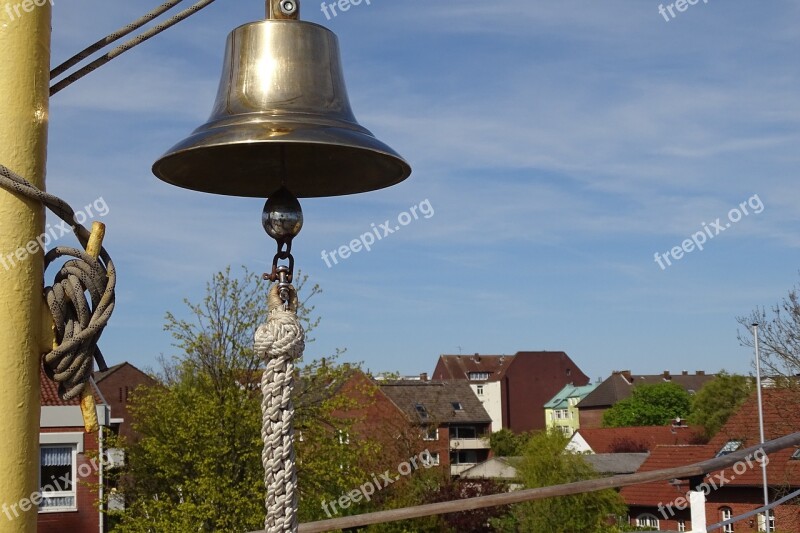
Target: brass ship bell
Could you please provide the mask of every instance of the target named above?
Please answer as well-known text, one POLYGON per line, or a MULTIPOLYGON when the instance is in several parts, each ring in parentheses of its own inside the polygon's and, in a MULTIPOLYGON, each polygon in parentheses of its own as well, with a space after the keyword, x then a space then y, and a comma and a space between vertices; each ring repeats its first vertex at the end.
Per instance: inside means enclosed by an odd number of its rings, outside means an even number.
POLYGON ((249 197, 268 197, 283 187, 296 197, 324 197, 366 192, 397 184, 410 176, 411 169, 404 159, 356 121, 349 102, 341 67, 337 36, 329 30, 316 24, 298 20, 299 4, 294 0, 268 0, 268 20, 243 25, 229 34, 219 90, 209 120, 163 155, 153 166, 153 173, 164 181, 181 187, 209 193, 249 197))
POLYGON ((232 31, 228 36, 220 85, 209 120, 159 158, 153 166, 153 173, 163 181, 188 189, 216 194, 250 197, 269 197, 262 215, 264 230, 279 243, 270 272, 264 276, 278 284, 283 299, 292 280, 294 260, 291 254, 291 243, 302 227, 303 215, 297 197, 325 197, 367 192, 397 184, 410 176, 411 168, 405 160, 356 121, 349 102, 342 71, 337 37, 329 30, 316 24, 300 21, 298 0, 267 0, 267 20, 246 24, 232 31), (279 261, 288 261, 288 265, 278 265, 279 261))

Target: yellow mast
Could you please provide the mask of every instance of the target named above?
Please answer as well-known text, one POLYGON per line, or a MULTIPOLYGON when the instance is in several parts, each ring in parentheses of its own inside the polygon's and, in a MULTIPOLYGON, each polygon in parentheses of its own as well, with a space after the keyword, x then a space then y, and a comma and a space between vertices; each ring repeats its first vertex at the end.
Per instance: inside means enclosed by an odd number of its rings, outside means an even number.
MULTIPOLYGON (((31 504, 31 497, 38 489, 40 393, 39 388, 39 354, 48 348, 42 340, 42 253, 35 240, 44 230, 44 210, 38 203, 23 200, 0 188, 0 326, 0 466, 0 533, 35 533, 37 520, 36 506, 31 504)), ((47 0, 9 1, 0 8, 0 162, 25 177, 40 188, 44 188, 48 120, 51 23, 51 3, 47 0)))

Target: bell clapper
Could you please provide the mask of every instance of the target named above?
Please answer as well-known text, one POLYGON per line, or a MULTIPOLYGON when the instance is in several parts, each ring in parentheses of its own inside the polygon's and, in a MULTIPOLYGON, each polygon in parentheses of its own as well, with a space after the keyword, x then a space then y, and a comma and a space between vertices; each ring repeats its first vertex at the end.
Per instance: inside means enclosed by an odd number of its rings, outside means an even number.
POLYGON ((299 202, 295 196, 283 186, 269 197, 262 213, 262 225, 269 236, 277 241, 277 252, 273 258, 272 265, 272 272, 264 274, 264 279, 277 282, 281 299, 286 307, 289 301, 290 293, 289 289, 293 280, 294 260, 291 251, 293 238, 299 233, 303 225, 303 213, 299 202), (288 261, 288 265, 278 265, 278 261, 288 261))

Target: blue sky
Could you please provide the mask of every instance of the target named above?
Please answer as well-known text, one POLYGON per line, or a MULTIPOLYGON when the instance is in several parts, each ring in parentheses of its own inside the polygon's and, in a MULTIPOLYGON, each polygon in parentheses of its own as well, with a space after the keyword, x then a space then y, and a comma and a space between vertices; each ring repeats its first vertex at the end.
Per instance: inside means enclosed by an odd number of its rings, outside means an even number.
MULTIPOLYGON (((323 322, 306 354, 321 357, 340 347, 372 371, 431 372, 439 353, 513 353, 519 350, 565 350, 592 379, 622 368, 639 373, 704 369, 749 372, 752 354, 736 342, 736 316, 778 301, 798 279, 800 123, 799 3, 703 0, 666 22, 654 0, 554 2, 524 0, 439 2, 373 0, 327 20, 317 2, 304 2, 302 19, 326 25, 339 36, 350 99, 358 120, 411 162, 412 178, 393 188, 355 196, 304 200, 305 227, 293 244, 297 265, 325 290, 315 301, 323 322), (329 269, 320 252, 333 250, 427 199, 434 211, 329 269), (756 194, 762 206, 662 270, 654 259, 681 243, 756 194)), ((149 171, 154 160, 207 119, 218 83, 226 34, 234 27, 263 17, 263 1, 219 0, 210 7, 56 95, 52 101, 47 187, 79 208, 102 196, 109 208, 107 246, 119 269, 117 309, 101 343, 110 364, 126 360, 143 367, 154 366, 157 355, 176 353, 163 327, 165 311, 183 312, 182 298, 200 300, 210 275, 230 264, 265 272, 275 248, 259 224, 263 200, 214 196, 175 188, 157 180, 149 171)), ((156 2, 54 1, 54 64, 156 6, 156 2)))

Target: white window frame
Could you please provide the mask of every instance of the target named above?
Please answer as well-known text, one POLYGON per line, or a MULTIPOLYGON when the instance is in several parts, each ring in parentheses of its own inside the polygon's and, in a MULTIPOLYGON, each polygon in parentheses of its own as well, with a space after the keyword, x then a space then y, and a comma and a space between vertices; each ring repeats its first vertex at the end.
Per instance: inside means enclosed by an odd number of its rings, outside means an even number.
POLYGON ((423 464, 430 466, 436 466, 440 465, 440 456, 439 452, 431 452, 429 451, 421 456, 423 464))
POLYGON ((643 513, 636 518, 636 527, 655 527, 656 530, 660 530, 659 521, 658 517, 652 514, 648 513, 643 513))
POLYGON ((769 528, 768 530, 765 526, 765 518, 764 513, 758 513, 758 532, 775 532, 776 530, 775 516, 774 511, 769 514, 770 521, 769 528))
MULTIPOLYGON (((724 522, 733 518, 733 510, 729 507, 721 507, 720 510, 721 517, 721 521, 724 522)), ((734 533, 734 524, 731 523, 723 526, 722 533, 734 533)))
POLYGON ((423 428, 423 441, 439 441, 439 432, 438 428, 423 428), (432 429, 435 437, 431 437, 431 431, 432 429))
POLYGON ((481 396, 484 395, 484 386, 481 384, 480 384, 476 386, 476 391, 477 395, 481 396))
MULTIPOLYGON (((42 514, 51 513, 57 513, 78 511, 78 501, 77 488, 78 484, 77 473, 77 465, 78 445, 73 442, 55 443, 57 442, 49 442, 46 444, 41 444, 39 448, 69 448, 71 452, 71 462, 72 469, 71 474, 72 486, 70 491, 65 491, 47 492, 41 491, 42 485, 41 472, 42 474, 42 468, 40 463, 38 469, 41 500, 44 501, 51 498, 72 498, 73 505, 69 506, 51 507, 43 508, 40 504, 38 512, 42 514)), ((51 441, 55 439, 39 439, 42 440, 51 441)), ((58 435, 57 433, 50 435, 58 435)))
POLYGON ((682 519, 679 519, 677 523, 677 532, 682 533, 686 532, 686 521, 682 519))

